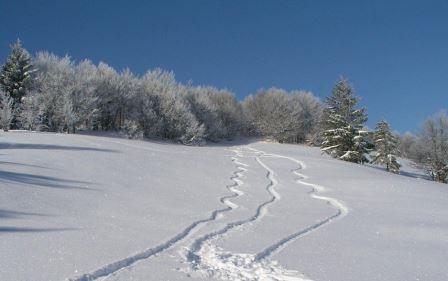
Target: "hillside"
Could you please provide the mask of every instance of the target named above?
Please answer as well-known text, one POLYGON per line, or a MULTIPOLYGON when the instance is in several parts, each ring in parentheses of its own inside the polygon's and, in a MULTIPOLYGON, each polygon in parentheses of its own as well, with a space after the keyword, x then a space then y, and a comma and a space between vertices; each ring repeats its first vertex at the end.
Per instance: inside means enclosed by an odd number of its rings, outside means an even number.
POLYGON ((344 281, 375 280, 417 280, 448 281, 448 270, 445 265, 448 257, 448 186, 413 177, 415 169, 404 170, 403 175, 389 174, 378 168, 338 161, 321 154, 319 149, 296 145, 241 141, 201 147, 131 140, 104 136, 74 135, 12 131, 0 134, 0 277, 2 281, 25 280, 41 281, 64 280, 286 280, 344 281))

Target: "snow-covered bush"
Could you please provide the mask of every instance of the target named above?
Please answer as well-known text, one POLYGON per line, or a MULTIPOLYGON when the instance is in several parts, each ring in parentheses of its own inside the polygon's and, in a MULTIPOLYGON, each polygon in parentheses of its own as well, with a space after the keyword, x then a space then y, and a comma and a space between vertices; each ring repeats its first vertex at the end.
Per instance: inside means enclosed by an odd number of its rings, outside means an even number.
POLYGON ((279 141, 283 141, 294 134, 292 132, 295 125, 291 113, 290 107, 288 101, 288 95, 285 90, 274 88, 266 90, 261 90, 255 95, 251 95, 246 98, 244 102, 244 107, 247 117, 252 129, 251 134, 272 137, 279 141))
POLYGON ((204 126, 204 137, 209 140, 216 141, 223 139, 231 139, 240 133, 244 125, 244 117, 241 104, 237 100, 233 94, 225 90, 221 90, 211 87, 188 87, 184 97, 188 104, 191 111, 198 121, 198 122, 204 126))
POLYGON ((249 124, 248 125, 249 134, 271 137, 281 142, 303 142, 310 138, 317 131, 317 127, 321 113, 321 108, 320 101, 310 93, 306 92, 296 91, 289 93, 282 89, 273 88, 266 90, 261 90, 255 95, 251 95, 246 98, 243 104, 245 114, 249 124))
POLYGON ((142 130, 136 121, 126 120, 125 120, 123 125, 121 131, 127 138, 132 139, 142 139, 143 137, 143 132, 142 130))

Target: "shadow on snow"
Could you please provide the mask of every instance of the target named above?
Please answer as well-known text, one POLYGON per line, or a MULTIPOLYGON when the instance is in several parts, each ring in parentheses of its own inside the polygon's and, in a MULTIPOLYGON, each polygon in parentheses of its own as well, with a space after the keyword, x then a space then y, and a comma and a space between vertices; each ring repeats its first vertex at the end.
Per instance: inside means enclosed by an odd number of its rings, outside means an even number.
POLYGON ((109 152, 119 152, 118 150, 108 149, 97 148, 81 146, 66 146, 62 145, 44 144, 21 143, 13 143, 1 142, 0 145, 0 149, 35 149, 54 150, 77 151, 86 151, 109 152))
POLYGON ((0 209, 0 220, 1 218, 10 219, 15 219, 20 218, 25 216, 29 216, 46 217, 51 216, 53 215, 39 213, 27 212, 16 211, 4 209, 0 209))
POLYGON ((76 228, 39 228, 19 227, 6 227, 0 226, 0 234, 5 233, 26 233, 45 232, 52 232, 67 231, 76 230, 76 228))
POLYGON ((0 182, 21 183, 30 185, 34 185, 43 187, 58 188, 70 189, 93 190, 98 190, 89 187, 81 186, 79 185, 89 185, 94 183, 89 182, 63 179, 55 177, 45 176, 26 173, 13 172, 7 171, 0 171, 0 182))

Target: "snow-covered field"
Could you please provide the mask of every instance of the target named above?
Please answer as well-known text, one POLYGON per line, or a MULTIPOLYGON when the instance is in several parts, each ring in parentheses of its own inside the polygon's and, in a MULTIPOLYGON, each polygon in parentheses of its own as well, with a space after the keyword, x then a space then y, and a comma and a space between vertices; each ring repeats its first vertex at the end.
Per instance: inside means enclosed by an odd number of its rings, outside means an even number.
POLYGON ((413 177, 418 171, 405 168, 405 175, 394 175, 373 167, 356 165, 324 157, 317 148, 258 142, 245 142, 196 147, 95 136, 16 132, 0 134, 0 280, 30 280, 34 281, 73 280, 311 280, 319 281, 409 280, 448 281, 448 186, 413 177))

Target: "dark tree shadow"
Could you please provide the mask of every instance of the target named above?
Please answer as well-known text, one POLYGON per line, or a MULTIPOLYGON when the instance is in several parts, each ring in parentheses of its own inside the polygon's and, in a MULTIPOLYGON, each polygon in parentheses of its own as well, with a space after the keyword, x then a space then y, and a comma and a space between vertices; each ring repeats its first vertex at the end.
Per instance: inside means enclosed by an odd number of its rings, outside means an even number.
POLYGON ((228 147, 242 145, 248 145, 257 142, 261 140, 260 138, 250 137, 235 137, 234 139, 230 140, 220 140, 216 142, 210 141, 209 141, 204 145, 202 146, 207 147, 228 147))
MULTIPOLYGON (((76 134, 79 135, 90 136, 121 140, 136 141, 151 143, 159 145, 167 145, 171 146, 173 145, 184 146, 186 145, 179 142, 179 141, 167 139, 157 138, 152 138, 134 139, 130 139, 125 136, 120 134, 117 132, 90 131, 80 131, 76 134)), ((253 137, 236 137, 231 140, 225 140, 225 139, 217 141, 207 140, 206 144, 196 145, 190 145, 196 147, 214 147, 229 146, 250 144, 261 140, 261 138, 253 137)))
MULTIPOLYGON (((432 180, 428 175, 415 173, 406 171, 400 170, 399 174, 395 174, 398 175, 419 179, 429 180, 432 181, 432 180)), ((367 167, 371 168, 385 172, 387 172, 386 168, 373 165, 364 165, 367 167)))
POLYGON ((0 161, 0 165, 3 164, 8 165, 12 165, 28 167, 32 167, 44 169, 50 169, 50 168, 38 165, 30 164, 19 163, 15 162, 5 161, 0 161))
MULTIPOLYGON (((27 227, 5 226, 0 226, 0 234, 5 233, 24 233, 47 232, 52 232, 63 231, 76 230, 76 228, 41 228, 27 227)), ((0 209, 0 219, 21 219, 22 217, 33 216, 44 217, 53 216, 51 215, 38 213, 26 212, 8 210, 4 209, 0 209)))
POLYGON ((50 232, 69 231, 76 230, 76 228, 40 228, 20 227, 10 227, 0 226, 0 234, 5 233, 26 233, 45 232, 50 232))
POLYGON ((25 216, 25 217, 28 216, 47 217, 51 216, 53 215, 39 213, 27 212, 15 211, 3 209, 0 209, 0 220, 1 218, 10 219, 19 219, 25 216))
POLYGON ((400 175, 401 175, 413 178, 423 179, 432 181, 432 179, 429 175, 414 173, 412 172, 400 171, 400 175))
POLYGON ((55 177, 46 176, 24 173, 13 172, 5 171, 0 171, 0 182, 21 183, 29 185, 34 185, 44 187, 56 188, 69 189, 74 189, 89 190, 93 191, 98 189, 95 189, 81 186, 79 185, 86 184, 90 185, 94 183, 89 182, 72 180, 63 179, 55 177))
MULTIPOLYGON (((54 228, 28 227, 6 226, 0 226, 0 234, 9 233, 27 233, 46 232, 50 232, 67 231, 76 230, 76 228, 54 228)), ((14 211, 12 210, 0 209, 0 219, 21 219, 24 217, 49 217, 54 215, 38 213, 28 212, 14 211)))
POLYGON ((121 151, 110 149, 106 149, 89 147, 79 146, 66 146, 60 145, 46 144, 42 144, 20 143, 15 143, 1 142, 0 145, 0 149, 35 149, 54 150, 77 151, 87 151, 108 152, 112 152, 116 153, 121 151))

